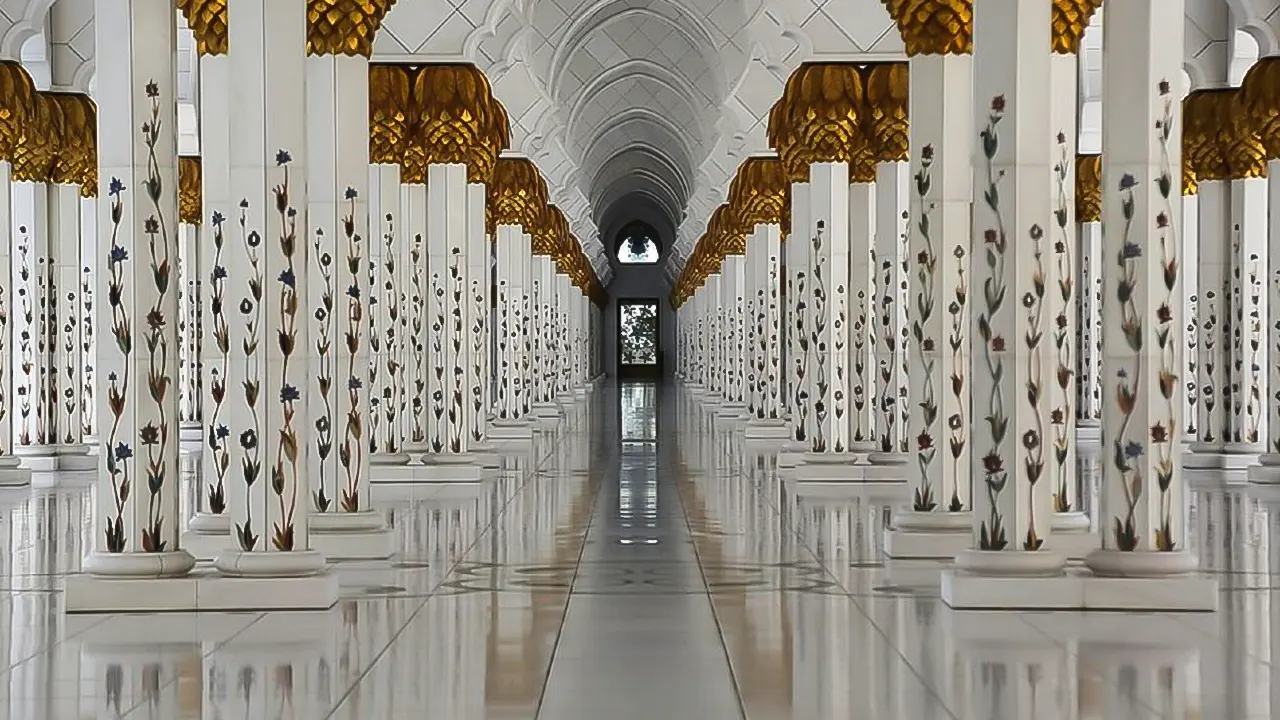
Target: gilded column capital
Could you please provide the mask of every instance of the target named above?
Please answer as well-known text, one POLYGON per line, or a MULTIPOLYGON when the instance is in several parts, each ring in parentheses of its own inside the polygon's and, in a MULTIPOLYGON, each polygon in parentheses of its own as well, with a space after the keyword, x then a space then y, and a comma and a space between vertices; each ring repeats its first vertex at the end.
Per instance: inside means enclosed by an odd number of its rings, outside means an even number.
POLYGON ((1184 166, 1190 171, 1197 182, 1229 179, 1229 172, 1218 141, 1219 103, 1231 91, 1225 88, 1192 91, 1182 102, 1182 149, 1184 166))
POLYGON ((862 126, 862 131, 878 162, 890 162, 905 161, 909 159, 909 74, 908 63, 878 63, 869 65, 864 69, 866 106, 862 126))
POLYGON ((384 18, 394 4, 396 0, 307 0, 307 55, 336 55, 371 57, 373 50, 374 40, 384 18))
POLYGON ((713 246, 720 259, 730 254, 745 254, 745 232, 735 214, 731 204, 723 203, 716 208, 709 219, 707 233, 712 240, 713 246))
POLYGON ((889 14, 894 21, 902 37, 908 56, 925 55, 972 54, 972 38, 973 0, 882 0, 889 14))
POLYGON ((176 0, 176 7, 183 15, 192 31, 197 44, 198 55, 224 55, 228 52, 229 42, 228 37, 227 0, 176 0))
POLYGON ((1232 179, 1262 178, 1267 176, 1267 150, 1257 131, 1246 104, 1244 92, 1236 87, 1221 100, 1218 105, 1219 123, 1219 136, 1222 147, 1221 151, 1228 173, 1232 179))
POLYGON ((781 226, 783 236, 790 233, 790 184, 783 170, 781 161, 777 158, 749 157, 740 165, 730 185, 728 196, 736 217, 743 231, 750 234, 758 224, 777 224, 781 226))
POLYGON ((493 176, 487 187, 487 220, 489 224, 489 233, 493 233, 498 225, 519 225, 527 233, 534 234, 539 226, 541 216, 547 204, 547 188, 544 180, 532 161, 525 158, 499 158, 495 166, 493 176))
POLYGON ((1237 88, 1217 88, 1194 91, 1183 102, 1183 141, 1184 163, 1189 159, 1191 168, 1197 181, 1229 180, 1262 177, 1266 174, 1267 151, 1257 132, 1242 90, 1237 88))
POLYGON ((560 209, 553 204, 547 204, 543 208, 536 230, 532 234, 532 254, 555 258, 565 245, 565 239, 568 234, 568 222, 560 209))
POLYGON ((778 154, 785 178, 789 182, 806 182, 809 176, 808 163, 804 161, 802 156, 792 151, 795 138, 790 126, 789 117, 786 115, 785 93, 770 109, 767 130, 767 138, 771 148, 778 154))
POLYGON ((179 222, 184 224, 199 225, 203 222, 202 197, 202 171, 201 158, 197 156, 179 156, 178 161, 178 180, 179 222))
POLYGON ((1280 57, 1273 56, 1260 59, 1250 69, 1242 82, 1243 102, 1253 126, 1266 151, 1268 160, 1280 160, 1280 57))
POLYGON ((411 120, 413 139, 406 156, 406 168, 417 165, 460 163, 468 166, 468 181, 474 183, 488 182, 499 153, 510 145, 510 132, 506 113, 493 97, 488 80, 476 67, 469 65, 440 64, 424 66, 417 71, 412 91, 411 120))
POLYGON ((13 162, 15 153, 29 122, 32 106, 35 102, 36 90, 30 76, 19 61, 0 61, 0 161, 13 162))
POLYGON ((1093 15, 1102 4, 1102 0, 1053 0, 1051 20, 1052 33, 1051 48, 1055 54, 1078 54, 1080 43, 1093 15))
POLYGON ((810 164, 821 162, 839 162, 854 163, 865 148, 865 141, 860 130, 859 118, 864 102, 862 79, 858 66, 846 63, 814 63, 801 65, 788 80, 783 98, 784 111, 794 141, 778 151, 797 156, 795 162, 810 164))
POLYGON ((369 71, 369 146, 371 164, 403 164, 410 139, 411 89, 411 76, 406 66, 394 64, 370 64, 369 71))
POLYGON ((1078 154, 1075 160, 1075 187, 1076 219, 1078 223, 1100 222, 1102 201, 1101 183, 1102 179, 1102 156, 1097 154, 1078 154))
POLYGON ((24 131, 14 153, 12 180, 45 183, 50 182, 57 159, 63 131, 64 122, 60 104, 50 97, 51 93, 36 92, 24 131))
POLYGON ((87 95, 78 93, 51 93, 44 94, 47 101, 57 105, 62 122, 55 150, 55 158, 49 170, 48 183, 78 185, 84 197, 96 197, 98 180, 97 163, 97 146, 96 105, 87 95))

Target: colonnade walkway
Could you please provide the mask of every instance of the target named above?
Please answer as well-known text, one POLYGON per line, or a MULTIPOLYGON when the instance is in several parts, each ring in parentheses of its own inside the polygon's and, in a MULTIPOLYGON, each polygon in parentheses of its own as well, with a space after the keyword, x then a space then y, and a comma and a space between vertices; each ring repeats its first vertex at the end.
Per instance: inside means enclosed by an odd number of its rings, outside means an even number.
POLYGON ((1280 508, 1231 486, 1198 489, 1190 524, 1205 571, 1219 574, 1223 595, 1219 613, 1204 615, 953 613, 938 598, 937 565, 886 566, 879 548, 892 499, 845 487, 800 487, 781 476, 770 453, 752 455, 731 433, 718 432, 677 386, 605 385, 481 486, 379 489, 374 498, 395 529, 397 553, 390 563, 341 564, 343 600, 328 612, 66 617, 59 589, 92 540, 90 489, 69 486, 29 489, 4 497, 0 538, 0 718, 256 718, 629 720, 834 719, 1257 719, 1280 716, 1280 508))

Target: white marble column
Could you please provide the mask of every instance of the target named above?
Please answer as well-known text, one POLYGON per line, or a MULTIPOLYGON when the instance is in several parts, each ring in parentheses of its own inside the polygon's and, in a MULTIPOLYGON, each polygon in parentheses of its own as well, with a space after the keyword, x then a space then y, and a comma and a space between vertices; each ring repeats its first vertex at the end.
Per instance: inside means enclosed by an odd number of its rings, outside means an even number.
POLYGON ((467 187, 467 219, 464 252, 466 257, 465 328, 464 350, 466 355, 463 430, 467 437, 468 447, 474 452, 485 447, 488 437, 489 416, 492 410, 490 391, 490 298, 492 278, 491 253, 491 240, 486 230, 485 211, 487 200, 486 186, 482 183, 469 183, 467 187))
MULTIPOLYGON (((49 186, 43 181, 45 174, 39 170, 52 163, 56 146, 53 139, 31 134, 19 147, 13 175, 13 243, 19 260, 15 275, 17 352, 19 363, 18 384, 16 388, 18 416, 18 445, 14 450, 31 469, 56 470, 57 458, 50 447, 49 432, 53 407, 49 400, 50 343, 56 336, 49 325, 52 254, 49 232, 49 186)), ((36 102, 42 118, 50 112, 48 100, 41 99, 36 102)))
POLYGON ((1267 228, 1265 256, 1265 270, 1262 275, 1266 289, 1265 336, 1262 340, 1270 359, 1264 398, 1268 407, 1264 438, 1265 446, 1258 465, 1249 469, 1249 477, 1252 482, 1280 483, 1280 363, 1280 295, 1280 226, 1277 217, 1280 212, 1280 101, 1276 89, 1280 76, 1280 56, 1261 58, 1250 70, 1243 83, 1244 99, 1266 151, 1268 176, 1266 182, 1266 201, 1271 219, 1267 228))
MULTIPOLYGON (((969 467, 978 420, 970 414, 970 313, 980 287, 972 281, 970 255, 971 149, 974 145, 973 116, 972 57, 957 55, 920 55, 911 58, 911 162, 912 186, 908 244, 913 260, 909 277, 908 313, 911 335, 908 411, 910 420, 909 445, 916 457, 915 471, 907 476, 913 484, 913 510, 917 512, 961 512, 971 509, 969 467)), ((975 401, 972 414, 982 414, 975 401)))
POLYGON ((176 265, 178 250, 176 55, 176 23, 173 4, 165 0, 99 0, 95 4, 95 36, 99 66, 97 77, 100 233, 97 287, 99 327, 104 329, 95 368, 106 384, 99 396, 102 446, 94 506, 94 547, 82 565, 88 576, 128 578, 158 578, 187 574, 195 560, 179 547, 178 410, 178 355, 176 265))
POLYGON ((896 510, 886 541, 886 553, 892 557, 948 557, 970 544, 971 492, 977 484, 971 470, 974 435, 981 427, 982 408, 971 399, 970 314, 981 287, 972 281, 970 239, 973 172, 973 59, 967 54, 921 54, 910 57, 910 167, 905 274, 908 280, 905 301, 909 335, 899 346, 907 361, 908 393, 897 400, 906 403, 907 479, 912 489, 911 507, 896 510))
POLYGON ((804 298, 809 305, 809 336, 810 348, 807 385, 813 416, 813 432, 810 438, 810 450, 812 454, 841 455, 850 451, 849 346, 850 302, 849 165, 845 162, 818 162, 810 165, 809 197, 810 203, 809 227, 797 227, 803 240, 811 243, 808 269, 809 291, 804 298))
POLYGON ((1101 203, 1100 182, 1101 156, 1078 154, 1075 159, 1075 199, 1077 278, 1076 296, 1078 301, 1077 386, 1076 418, 1077 434, 1082 443, 1086 441, 1096 444, 1100 427, 1102 392, 1100 373, 1101 363, 1101 225, 1100 221, 1101 203))
POLYGON ((873 325, 876 315, 873 253, 876 221, 875 202, 877 189, 874 182, 863 182, 875 176, 855 178, 848 188, 849 268, 847 296, 847 357, 846 364, 849 423, 849 450, 857 452, 870 452, 876 450, 875 431, 876 366, 873 356, 875 339, 873 325))
POLYGON ((1048 481, 1052 484, 1052 528, 1058 535, 1057 548, 1075 558, 1097 547, 1097 542, 1090 532, 1089 518, 1081 512, 1077 460, 1077 342, 1079 330, 1077 223, 1075 217, 1077 115, 1078 59, 1071 50, 1068 36, 1055 36, 1050 63, 1050 126, 1054 136, 1050 155, 1051 219, 1045 228, 1049 243, 1044 255, 1046 289, 1044 304, 1044 328, 1046 336, 1046 370, 1050 376, 1045 386, 1043 415, 1046 431, 1043 441, 1049 449, 1048 481), (1067 549, 1068 541, 1085 547, 1067 549))
POLYGON ((758 353, 757 370, 759 381, 757 419, 772 424, 780 422, 783 417, 783 395, 785 391, 783 376, 781 338, 783 310, 781 306, 781 280, 782 229, 779 223, 757 224, 753 236, 754 248, 759 257, 757 276, 762 285, 757 297, 757 329, 758 353))
MULTIPOLYGON (((1181 218, 1181 121, 1171 84, 1177 82, 1182 65, 1183 7, 1177 0, 1137 0, 1107 6, 1103 48, 1117 59, 1104 65, 1103 223, 1114 229, 1104 235, 1102 256, 1123 264, 1103 264, 1103 382, 1116 384, 1115 394, 1104 393, 1101 514, 1102 548, 1086 559, 1094 574, 1159 576, 1189 572, 1197 566, 1183 536, 1185 505, 1181 463, 1178 401, 1181 346, 1175 336, 1182 323, 1178 222, 1181 218)), ((1157 607, 1175 599, 1152 602, 1157 607)))
POLYGON ((49 185, 49 233, 52 250, 49 271, 49 324, 53 334, 49 342, 49 381, 51 410, 49 432, 49 439, 58 458, 57 467, 61 470, 93 470, 98 461, 88 456, 88 448, 83 444, 80 406, 82 366, 81 341, 81 227, 80 186, 63 183, 49 185))
POLYGON ((878 164, 874 196, 875 232, 872 251, 875 294, 872 319, 874 338, 875 394, 871 401, 876 445, 881 453, 899 454, 899 416, 902 410, 898 389, 904 385, 900 318, 905 311, 900 300, 900 285, 908 279, 900 271, 898 251, 902 238, 907 231, 905 216, 910 202, 909 188, 910 182, 908 162, 893 160, 878 164))
POLYGON ((413 403, 423 359, 413 348, 420 340, 422 300, 416 294, 411 281, 422 273, 422 235, 411 235, 405 230, 400 169, 396 164, 378 163, 369 166, 368 213, 370 228, 368 271, 368 391, 369 415, 368 442, 371 465, 400 466, 410 461, 405 449, 416 433, 421 434, 422 418, 420 398, 413 403))
POLYGON ((1052 108, 1041 96, 1052 80, 1050 48, 1042 34, 1050 25, 1051 5, 1033 0, 979 0, 975 6, 973 74, 977 155, 974 170, 973 244, 969 265, 975 291, 972 324, 973 349, 970 368, 974 413, 986 421, 976 424, 970 467, 975 483, 973 506, 973 549, 957 556, 958 567, 971 572, 1042 575, 1061 571, 1066 557, 1054 547, 1052 537, 1053 487, 1050 415, 1055 368, 1049 281, 1052 275, 1055 212, 1053 170, 1058 154, 1052 108))
POLYGON ((513 306, 513 331, 518 334, 515 393, 513 400, 521 417, 530 414, 534 400, 534 389, 536 328, 533 314, 535 310, 534 297, 532 289, 534 260, 532 234, 527 228, 519 238, 517 254, 518 261, 513 274, 513 306))
POLYGON ((497 260, 496 305, 497 315, 496 328, 497 350, 495 358, 498 380, 496 423, 503 424, 523 418, 519 386, 522 382, 521 301, 523 295, 521 263, 523 228, 516 224, 499 224, 496 229, 497 260))
POLYGON ((433 164, 427 168, 427 230, 426 234, 428 279, 428 386, 429 408, 427 428, 430 452, 434 455, 461 455, 467 451, 469 432, 465 425, 466 365, 465 345, 469 337, 466 325, 467 305, 467 261, 464 249, 467 242, 468 220, 467 166, 460 164, 433 164))
MULTIPOLYGON (((313 351, 308 356, 313 393, 308 416, 315 461, 309 476, 312 546, 329 558, 368 559, 388 557, 392 551, 390 534, 371 501, 369 372, 371 343, 369 264, 374 246, 395 242, 394 227, 370 212, 371 178, 370 170, 369 99, 369 41, 352 56, 346 46, 318 45, 314 40, 305 64, 307 111, 305 121, 307 223, 310 229, 306 294, 301 296, 313 313, 305 321, 313 326, 313 351)), ((384 438, 399 451, 404 376, 400 370, 399 343, 404 334, 403 303, 396 294, 402 284, 393 281, 382 299, 394 308, 385 349, 391 361, 386 367, 394 390, 389 403, 395 411, 384 438)), ((388 277, 399 279, 402 263, 394 245, 382 258, 388 277)), ((358 22, 358 27, 376 28, 385 6, 370 4, 380 10, 358 22)), ((383 185, 379 176, 379 201, 393 195, 399 178, 383 185)), ((325 30, 326 16, 311 21, 313 29, 325 30)))
MULTIPOLYGON (((404 390, 408 406, 402 450, 411 456, 429 452, 429 427, 433 421, 434 401, 430 393, 435 379, 432 369, 432 359, 436 350, 435 344, 438 334, 433 330, 431 269, 427 240, 427 189, 422 180, 411 184, 402 166, 401 175, 399 223, 405 230, 402 236, 408 247, 408 254, 401 253, 401 263, 406 266, 408 304, 400 310, 402 317, 407 314, 408 330, 403 339, 404 390)), ((390 311, 384 308, 382 316, 390 323, 390 311)), ((389 189, 380 187, 380 192, 387 193, 389 189)), ((385 387, 380 391, 385 396, 385 387)))
POLYGON ((739 254, 727 254, 722 262, 722 279, 720 288, 719 305, 723 317, 724 369, 725 376, 724 397, 729 408, 736 408, 744 405, 744 394, 746 382, 746 363, 744 337, 745 301, 746 288, 745 257, 739 254))
POLYGON ((230 125, 232 84, 231 61, 224 51, 214 55, 207 44, 201 43, 199 86, 199 124, 202 155, 200 159, 201 237, 206 245, 197 254, 197 273, 207 294, 198 298, 205 316, 198 348, 199 362, 206 372, 201 384, 203 395, 203 443, 200 455, 200 488, 196 514, 190 520, 183 545, 199 558, 212 558, 229 540, 231 533, 227 486, 241 477, 239 466, 232 466, 232 449, 237 445, 243 419, 241 387, 232 383, 234 357, 242 349, 244 324, 238 309, 244 277, 231 278, 232 257, 241 255, 243 240, 236 225, 238 200, 231 183, 230 125))
POLYGON ((4 89, 0 105, 8 110, 0 124, 0 227, 4 240, 0 242, 0 486, 14 486, 26 484, 30 479, 30 471, 20 467, 14 452, 18 400, 16 394, 20 360, 16 353, 18 339, 16 263, 15 242, 17 238, 12 229, 13 207, 12 165, 15 149, 26 121, 26 110, 34 93, 31 78, 17 61, 2 61, 0 65, 0 82, 4 89))
MULTIPOLYGON (((307 117, 306 61, 306 7, 303 1, 230 0, 228 8, 230 103, 235 110, 229 117, 229 189, 239 206, 229 209, 234 222, 228 255, 229 295, 237 308, 241 347, 234 348, 228 385, 233 409, 228 418, 239 432, 231 463, 242 470, 228 488, 228 510, 231 516, 231 546, 219 551, 214 564, 224 575, 306 575, 322 572, 326 559, 311 547, 312 482, 323 466, 313 444, 315 415, 325 404, 315 377, 322 337, 314 331, 311 286, 324 286, 323 276, 310 260, 314 231, 337 232, 318 211, 313 226, 309 219, 307 117)), ((316 187, 318 198, 325 199, 330 191, 316 187)))
POLYGON ((812 250, 809 233, 811 212, 810 203, 810 186, 808 182, 794 182, 790 188, 792 229, 784 245, 786 280, 786 312, 787 384, 787 409, 793 429, 791 439, 799 446, 808 446, 812 429, 810 397, 807 385, 810 349, 810 305, 805 299, 810 291, 810 275, 808 267, 812 250))

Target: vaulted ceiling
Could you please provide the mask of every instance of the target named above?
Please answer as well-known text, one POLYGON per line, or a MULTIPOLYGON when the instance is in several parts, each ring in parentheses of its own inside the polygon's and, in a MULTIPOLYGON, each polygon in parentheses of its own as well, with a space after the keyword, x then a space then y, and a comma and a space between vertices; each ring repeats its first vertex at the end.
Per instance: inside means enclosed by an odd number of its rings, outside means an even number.
MULTIPOLYGON (((553 201, 564 210, 602 279, 610 272, 605 249, 617 229, 636 219, 651 223, 673 251, 669 269, 677 272, 744 157, 769 150, 765 137, 768 109, 781 94, 787 77, 802 61, 890 61, 904 57, 900 38, 880 0, 399 0, 386 18, 375 45, 375 61, 473 62, 485 72, 512 119, 512 150, 533 159, 548 179, 553 201)), ((39 83, 89 92, 93 89, 93 0, 0 0, 0 58, 22 58, 39 83)), ((1280 53, 1280 0, 1187 0, 1187 79, 1191 88, 1237 81, 1256 55, 1280 53)), ((1101 60, 1100 32, 1093 28, 1082 52, 1082 150, 1096 142, 1101 60)), ((182 141, 188 152, 196 151, 194 84, 197 69, 190 37, 181 41, 180 81, 182 141)))

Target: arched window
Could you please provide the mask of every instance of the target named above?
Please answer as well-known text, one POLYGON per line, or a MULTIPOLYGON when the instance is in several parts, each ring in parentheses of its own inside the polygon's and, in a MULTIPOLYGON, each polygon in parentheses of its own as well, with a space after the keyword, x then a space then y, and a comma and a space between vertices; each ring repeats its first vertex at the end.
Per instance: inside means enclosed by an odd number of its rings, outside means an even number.
POLYGON ((629 224, 618 234, 616 243, 615 252, 618 262, 622 264, 656 264, 661 258, 662 250, 657 237, 657 233, 648 224, 637 222, 629 224))

